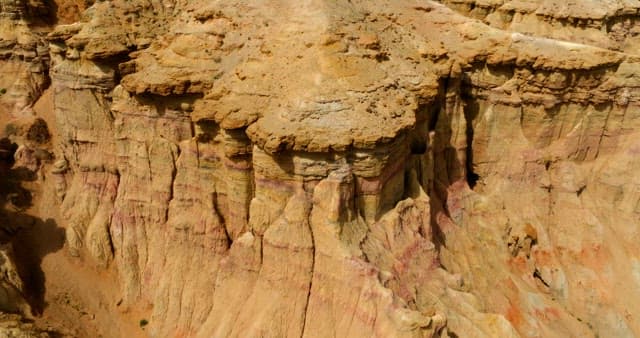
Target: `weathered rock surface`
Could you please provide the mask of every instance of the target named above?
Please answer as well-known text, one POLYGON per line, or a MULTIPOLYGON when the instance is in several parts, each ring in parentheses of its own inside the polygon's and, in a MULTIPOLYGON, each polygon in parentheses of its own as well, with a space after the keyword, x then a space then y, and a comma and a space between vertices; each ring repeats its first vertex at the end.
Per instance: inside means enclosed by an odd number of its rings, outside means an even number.
POLYGON ((41 13, 47 13, 48 8, 44 2, 38 1, 3 0, 0 5, 0 110, 9 111, 17 115, 29 109, 42 94, 49 80, 47 67, 49 60, 48 44, 44 38, 46 32, 39 27, 43 25, 41 13))
POLYGON ((548 0, 440 0, 438 1, 465 15, 482 21, 487 24, 498 28, 536 36, 546 37, 559 40, 575 42, 636 54, 634 46, 638 43, 640 28, 638 24, 638 13, 640 9, 640 3, 636 1, 619 0, 599 1, 588 0, 559 2, 548 0))
POLYGON ((0 88, 0 117, 6 120, 8 170, 21 170, 34 176, 23 188, 35 198, 2 225, 17 254, 6 260, 11 268, 3 277, 20 296, 5 302, 27 316, 33 307, 44 326, 53 323, 75 336, 242 337, 505 337, 640 336, 638 219, 640 195, 634 172, 639 169, 640 89, 636 1, 414 1, 202 1, 168 0, 41 3, 37 1, 0 0, 0 88), (37 219, 49 219, 65 229, 65 247, 48 246, 37 231, 58 231, 37 219), (47 276, 38 286, 20 284, 36 275, 27 266, 47 276), (33 222, 16 228, 19 212, 33 222), (37 245, 37 255, 28 255, 29 245, 37 245), (42 299, 28 295, 39 288, 42 299))

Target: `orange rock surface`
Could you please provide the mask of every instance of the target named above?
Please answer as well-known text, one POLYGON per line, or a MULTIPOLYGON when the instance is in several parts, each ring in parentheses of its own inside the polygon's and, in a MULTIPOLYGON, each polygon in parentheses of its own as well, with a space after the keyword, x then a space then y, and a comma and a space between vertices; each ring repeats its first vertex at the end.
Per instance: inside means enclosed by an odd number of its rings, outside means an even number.
POLYGON ((0 329, 24 337, 581 337, 633 337, 640 334, 640 251, 638 225, 640 209, 640 110, 639 1, 454 0, 334 1, 260 1, 148 0, 76 1, 0 0, 0 228, 0 311, 21 315, 0 322, 0 329))

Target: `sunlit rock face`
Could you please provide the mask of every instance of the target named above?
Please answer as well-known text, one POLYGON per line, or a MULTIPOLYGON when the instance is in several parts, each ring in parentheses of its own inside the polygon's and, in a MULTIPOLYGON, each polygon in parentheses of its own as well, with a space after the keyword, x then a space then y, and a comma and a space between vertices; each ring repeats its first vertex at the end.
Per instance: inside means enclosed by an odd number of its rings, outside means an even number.
POLYGON ((186 1, 71 1, 49 2, 0 0, 0 101, 6 144, 2 150, 5 173, 28 172, 30 180, 10 179, 30 192, 31 204, 16 212, 34 218, 8 235, 21 239, 6 247, 7 272, 3 310, 35 318, 35 324, 72 336, 145 337, 510 337, 639 336, 640 267, 638 238, 640 137, 640 58, 636 54, 638 4, 628 1, 579 1, 564 5, 551 1, 186 1), (32 268, 44 276, 37 286, 27 280, 32 268), (37 260, 28 254, 30 245, 37 245, 37 260), (59 236, 43 235, 44 228, 59 236))

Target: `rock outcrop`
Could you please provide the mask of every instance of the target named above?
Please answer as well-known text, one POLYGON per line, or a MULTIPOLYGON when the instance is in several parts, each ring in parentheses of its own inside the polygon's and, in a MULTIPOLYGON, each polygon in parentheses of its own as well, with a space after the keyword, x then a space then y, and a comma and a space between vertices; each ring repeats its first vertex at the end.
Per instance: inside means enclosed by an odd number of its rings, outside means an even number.
POLYGON ((46 32, 39 28, 44 23, 42 13, 47 13, 48 9, 45 3, 40 1, 4 0, 0 4, 0 75, 0 109, 11 112, 15 115, 21 114, 29 114, 23 110, 28 110, 42 94, 49 81, 48 70, 49 55, 48 44, 44 37, 46 32))
POLYGON ((640 58, 635 54, 638 5, 633 1, 585 1, 563 4, 547 1, 231 1, 169 0, 38 3, 33 1, 8 0, 1 4, 3 71, 2 113, 16 120, 8 137, 20 146, 15 155, 20 165, 37 175, 30 187, 36 197, 32 214, 53 219, 65 230, 65 249, 47 250, 41 269, 50 276, 44 297, 54 304, 43 315, 81 336, 94 330, 105 336, 200 337, 309 337, 332 336, 439 337, 633 336, 639 334, 637 221, 639 196, 636 182, 640 87, 640 58), (85 318, 74 322, 64 308, 85 318))
POLYGON ((608 1, 574 1, 560 2, 545 0, 530 0, 526 1, 518 0, 438 0, 464 15, 481 20, 485 23, 494 27, 530 35, 550 38, 563 41, 576 42, 635 54, 634 46, 638 43, 638 35, 640 31, 638 24, 638 13, 640 9, 640 3, 633 1, 618 0, 608 1))

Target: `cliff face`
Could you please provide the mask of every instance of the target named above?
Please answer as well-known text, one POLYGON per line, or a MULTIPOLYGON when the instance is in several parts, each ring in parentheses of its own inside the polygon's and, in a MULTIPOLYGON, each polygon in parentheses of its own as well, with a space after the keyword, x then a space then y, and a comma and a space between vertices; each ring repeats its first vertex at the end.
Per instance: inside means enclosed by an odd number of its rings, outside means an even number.
POLYGON ((227 337, 234 336, 534 337, 599 336, 629 337, 640 334, 639 252, 637 226, 640 195, 634 172, 639 169, 640 58, 634 54, 636 2, 589 1, 560 5, 547 1, 223 1, 126 1, 46 3, 0 0, 3 48, 0 109, 5 127, 6 173, 25 172, 32 178, 11 174, 3 187, 10 209, 5 224, 10 228, 4 289, 15 293, 3 310, 37 316, 40 327, 73 336, 227 337), (29 193, 29 202, 16 209, 10 187, 29 193))
POLYGON ((480 1, 472 0, 441 0, 440 2, 466 16, 480 20, 489 25, 501 29, 519 32, 525 34, 587 44, 609 49, 634 53, 634 47, 638 41, 640 30, 638 26, 638 12, 640 8, 640 4, 635 1, 616 0, 602 1, 573 1, 561 2, 546 0, 484 0, 480 1))

